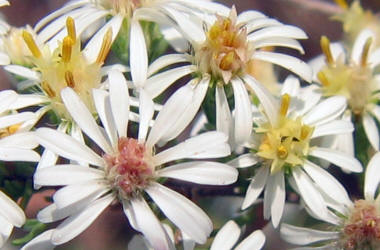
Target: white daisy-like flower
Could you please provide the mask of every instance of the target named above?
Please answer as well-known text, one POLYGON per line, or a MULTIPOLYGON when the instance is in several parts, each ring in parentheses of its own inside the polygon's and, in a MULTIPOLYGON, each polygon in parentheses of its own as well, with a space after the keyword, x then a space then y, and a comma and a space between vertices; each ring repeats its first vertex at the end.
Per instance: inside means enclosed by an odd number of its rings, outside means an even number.
POLYGON ((257 199, 264 189, 264 215, 266 219, 272 218, 272 224, 276 227, 281 219, 285 202, 285 176, 292 183, 311 210, 323 216, 327 215, 327 207, 317 186, 336 199, 345 199, 335 188, 337 181, 330 174, 311 161, 308 157, 313 157, 325 160, 342 168, 355 172, 363 171, 360 162, 350 155, 328 148, 320 147, 318 138, 343 133, 353 132, 352 122, 338 119, 346 108, 345 98, 339 96, 320 101, 320 94, 316 91, 316 86, 311 86, 301 89, 299 82, 296 78, 289 78, 284 83, 282 91, 282 98, 280 103, 263 87, 251 77, 247 76, 245 80, 261 102, 262 109, 254 110, 255 132, 251 140, 246 146, 251 152, 242 155, 228 164, 240 167, 248 167, 260 162, 261 167, 257 168, 248 188, 242 207, 244 209, 250 206, 257 199))
MULTIPOLYGON (((379 76, 374 69, 380 64, 380 49, 374 49, 372 45, 374 37, 373 33, 368 30, 363 30, 356 39, 350 54, 346 52, 341 44, 337 43, 330 45, 329 40, 325 37, 321 37, 321 45, 324 56, 314 59, 311 63, 315 73, 314 79, 320 83, 322 92, 325 97, 340 95, 345 97, 348 103, 346 116, 362 123, 368 139, 372 147, 378 151, 380 143, 379 133, 376 125, 375 118, 380 122, 380 107, 376 104, 379 99, 380 82, 379 76)), ((354 150, 347 147, 353 147, 353 141, 344 147, 347 151, 354 150)), ((347 142, 353 139, 347 138, 340 137, 347 142)))
POLYGON ((143 233, 150 243, 156 249, 168 249, 170 244, 162 227, 144 199, 145 191, 171 222, 197 242, 203 244, 212 230, 212 223, 205 213, 198 207, 186 198, 159 183, 159 178, 172 178, 201 184, 224 185, 235 182, 237 178, 237 170, 225 164, 209 161, 194 161, 179 163, 166 167, 162 167, 167 163, 185 158, 190 159, 215 158, 230 155, 230 150, 226 136, 218 132, 205 133, 187 140, 163 151, 159 152, 156 145, 165 130, 176 122, 163 107, 148 135, 150 116, 139 119, 138 139, 127 137, 129 109, 128 87, 125 80, 120 72, 113 71, 109 73, 120 81, 110 81, 110 92, 94 89, 93 94, 96 108, 105 130, 99 128, 88 109, 71 88, 64 89, 61 95, 68 111, 78 125, 103 151, 101 155, 69 136, 58 131, 46 128, 37 129, 37 134, 40 144, 59 155, 82 164, 58 165, 37 170, 34 179, 36 185, 53 186, 65 186, 56 192, 53 198, 54 203, 40 212, 37 217, 43 222, 56 221, 67 217, 68 218, 53 231, 51 239, 53 244, 62 244, 74 238, 89 226, 107 206, 118 201, 123 204, 124 211, 134 229, 143 233))
MULTIPOLYGON (((330 214, 329 218, 322 218, 315 214, 313 216, 330 224, 324 227, 320 226, 319 229, 325 228, 327 230, 318 230, 309 228, 305 228, 286 224, 281 224, 281 235, 287 241, 293 244, 306 246, 296 249, 344 249, 348 250, 353 249, 378 249, 380 246, 380 196, 375 197, 376 192, 380 181, 380 175, 378 169, 380 162, 380 153, 376 153, 369 162, 366 170, 364 184, 364 199, 359 199, 355 201, 347 200, 343 201, 324 195, 324 197, 330 209, 330 214)), ((348 197, 348 195, 342 186, 344 196, 348 197)))
MULTIPOLYGON (((187 38, 193 49, 192 56, 188 57, 190 63, 197 67, 192 80, 171 96, 172 105, 177 107, 176 116, 183 122, 177 124, 176 131, 181 131, 195 116, 206 95, 207 89, 215 89, 216 117, 216 128, 230 136, 230 141, 240 144, 244 143, 251 133, 252 126, 251 103, 247 88, 250 89, 245 79, 249 75, 246 68, 251 60, 260 60, 279 65, 294 72, 310 82, 312 74, 310 67, 302 61, 294 57, 284 54, 258 50, 263 47, 276 46, 293 48, 303 52, 302 47, 296 39, 303 39, 307 38, 306 34, 300 29, 293 26, 283 24, 256 11, 246 11, 238 16, 234 7, 228 15, 209 16, 201 20, 176 11, 167 9, 171 18, 175 21, 173 25, 187 38), (227 101, 226 92, 233 93, 235 102, 235 122, 232 124, 231 112, 227 101), (235 133, 230 135, 233 126, 235 133)), ((152 83, 146 85, 145 89, 150 96, 155 97, 164 91, 166 86, 152 83)), ((170 139, 178 134, 165 134, 164 138, 170 139)))

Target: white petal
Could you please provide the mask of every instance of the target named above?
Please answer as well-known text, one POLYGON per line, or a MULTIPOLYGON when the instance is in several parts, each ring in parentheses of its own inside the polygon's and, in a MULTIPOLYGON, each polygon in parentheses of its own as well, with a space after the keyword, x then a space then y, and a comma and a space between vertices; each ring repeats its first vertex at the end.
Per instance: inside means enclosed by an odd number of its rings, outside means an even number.
POLYGON ((367 113, 365 113, 363 117, 363 126, 367 137, 369 141, 373 148, 377 151, 379 151, 379 134, 377 126, 375 120, 367 113))
POLYGON ((85 167, 77 165, 56 165, 42 169, 35 173, 34 178, 34 182, 40 185, 57 186, 64 185, 68 185, 80 183, 85 181, 96 180, 100 180, 104 178, 104 172, 93 168, 85 167))
POLYGON ((262 13, 258 11, 254 10, 247 10, 240 13, 237 18, 237 23, 250 23, 248 22, 254 21, 254 19, 262 18, 266 18, 266 16, 262 13))
POLYGON ((260 51, 256 51, 251 58, 264 61, 279 65, 280 66, 291 71, 299 76, 308 82, 312 82, 312 71, 310 67, 306 63, 299 59, 295 57, 284 54, 274 52, 260 51))
POLYGON ((257 48, 270 47, 276 47, 274 46, 281 47, 285 47, 294 49, 298 50, 301 54, 304 54, 304 51, 302 45, 296 40, 289 38, 283 37, 279 37, 275 39, 271 38, 267 38, 259 40, 254 43, 254 46, 257 50, 257 48))
POLYGON ((237 78, 233 78, 231 81, 233 89, 234 94, 235 106, 235 128, 234 126, 235 134, 235 140, 238 145, 243 145, 250 137, 252 130, 252 124, 253 124, 251 103, 246 89, 242 81, 237 78))
POLYGON ((321 195, 317 189, 314 185, 313 181, 305 174, 301 168, 298 167, 293 169, 292 173, 292 177, 293 177, 298 188, 300 195, 305 202, 309 209, 314 213, 321 217, 326 217, 327 213, 327 208, 325 203, 321 195))
POLYGON ((276 26, 268 27, 264 28, 252 33, 248 36, 249 41, 253 42, 253 43, 262 39, 270 38, 275 39, 278 37, 282 38, 283 37, 287 38, 300 39, 306 39, 307 37, 306 33, 301 29, 295 26, 289 25, 279 25, 281 26, 276 26))
POLYGON ((248 75, 245 75, 243 79, 248 86, 249 89, 253 91, 260 101, 260 102, 263 107, 267 117, 271 124, 274 125, 276 124, 278 115, 279 105, 272 94, 263 86, 252 77, 248 75))
POLYGON ((367 166, 365 174, 364 191, 364 193, 366 200, 374 200, 375 194, 380 181, 380 173, 379 169, 380 163, 380 154, 378 151, 371 159, 367 166))
POLYGON ((352 50, 351 54, 351 58, 355 63, 360 64, 361 59, 364 47, 368 39, 373 38, 371 39, 375 39, 375 35, 372 31, 368 29, 365 29, 361 31, 355 40, 352 50))
MULTIPOLYGON (((248 34, 256 30, 261 29, 267 27, 275 26, 279 26, 283 25, 283 24, 276 20, 271 18, 266 17, 262 17, 260 18, 255 18, 255 20, 250 21, 245 24, 246 29, 248 34)), ((259 42, 263 40, 270 40, 275 41, 275 39, 271 38, 267 39, 261 39, 259 42)), ((255 46, 257 43, 256 41, 255 46)), ((280 36, 279 38, 281 38, 280 36)), ((239 20, 239 17, 238 18, 239 20)))
POLYGON ((285 80, 281 89, 281 95, 287 94, 293 97, 297 98, 300 90, 300 83, 298 79, 292 75, 289 75, 285 80))
POLYGON ((38 153, 32 150, 26 149, 15 148, 7 147, 0 147, 0 160, 5 161, 24 161, 37 162, 41 159, 38 153))
POLYGON ((150 76, 164 68, 170 65, 178 63, 188 62, 189 60, 189 56, 185 54, 167 54, 169 55, 165 55, 161 56, 154 61, 149 65, 148 72, 148 76, 150 76))
POLYGON ((223 163, 214 162, 198 161, 193 161, 191 162, 181 163, 173 165, 169 167, 164 168, 158 171, 158 175, 162 177, 174 178, 199 184, 212 185, 226 185, 234 183, 237 179, 238 173, 236 169, 229 166, 223 163))
POLYGON ((316 106, 309 112, 306 114, 303 120, 305 124, 312 125, 317 125, 321 124, 326 123, 335 119, 343 113, 346 108, 346 99, 342 96, 336 96, 325 99, 316 106))
POLYGON ((304 87, 300 89, 300 93, 297 95, 299 99, 303 101, 303 105, 305 106, 299 110, 295 110, 295 112, 298 116, 302 116, 316 106, 318 102, 319 102, 321 98, 321 94, 320 89, 317 85, 313 84, 306 87, 304 87))
POLYGON ((228 136, 229 136, 232 129, 232 120, 231 113, 225 93, 224 88, 222 87, 216 86, 215 91, 216 114, 216 130, 224 133, 228 136))
POLYGON ((5 137, 0 140, 0 147, 11 147, 23 149, 32 149, 37 147, 38 145, 37 138, 36 138, 34 133, 32 132, 19 132, 21 133, 16 133, 12 135, 5 137))
POLYGON ((189 200, 183 196, 178 193, 167 188, 157 183, 153 183, 151 186, 146 189, 146 191, 152 199, 158 206, 166 216, 170 220, 181 230, 183 231, 198 243, 203 245, 206 241, 213 228, 212 223, 208 216, 197 206, 189 200))
POLYGON ((148 58, 146 44, 143 32, 139 22, 132 17, 130 31, 130 47, 129 51, 130 57, 130 62, 131 74, 133 82, 139 86, 144 83, 147 77, 148 58))
POLYGON ((4 246, 3 245, 7 240, 11 234, 14 227, 7 219, 0 215, 0 248, 4 246))
POLYGON ((10 109, 18 109, 27 107, 34 106, 38 104, 44 103, 49 101, 49 99, 45 96, 38 94, 20 94, 22 95, 18 95, 18 97, 16 101, 11 104, 10 109))
POLYGON ((269 174, 269 168, 265 166, 261 166, 258 170, 255 175, 252 179, 247 189, 247 193, 246 194, 242 205, 242 209, 246 209, 256 201, 258 197, 262 192, 267 181, 269 174))
POLYGON ((9 126, 25 122, 26 121, 35 119, 36 115, 34 113, 30 112, 20 112, 22 113, 18 113, 4 116, 0 117, 0 129, 3 128, 9 127, 9 126))
POLYGON ((38 81, 40 80, 40 76, 37 72, 25 67, 17 65, 8 65, 4 67, 5 70, 16 75, 32 80, 38 81))
POLYGON ((230 220, 219 230, 215 237, 211 246, 210 250, 230 250, 235 244, 239 238, 240 234, 240 230, 241 231, 239 227, 234 221, 230 220))
POLYGON ((307 160, 303 166, 304 171, 309 175, 320 189, 324 191, 326 195, 330 196, 333 199, 339 203, 349 206, 351 203, 350 199, 346 191, 342 185, 332 175, 322 168, 307 160))
POLYGON ((154 104, 152 98, 146 93, 144 89, 140 89, 140 100, 139 111, 140 117, 138 135, 138 140, 141 142, 145 142, 147 133, 148 131, 149 125, 153 117, 154 113, 154 104))
POLYGON ((281 236, 287 241, 294 244, 301 245, 306 245, 312 243, 321 241, 337 239, 338 238, 340 233, 332 231, 333 232, 312 229, 300 227, 293 226, 288 224, 282 224, 280 231, 281 231, 281 236))
POLYGON ((187 158, 197 159, 208 158, 214 158, 226 156, 230 154, 230 150, 228 145, 226 142, 227 138, 222 132, 207 132, 191 138, 166 150, 159 153, 154 156, 154 161, 156 165, 160 165, 170 161, 187 158))
POLYGON ((155 250, 156 249, 163 249, 161 250, 170 249, 169 246, 170 242, 167 239, 166 234, 163 228, 160 223, 147 204, 145 200, 140 197, 139 198, 133 199, 131 201, 133 216, 135 218, 138 230, 143 233, 143 234, 155 250))
POLYGON ((35 249, 42 250, 51 250, 55 248, 55 247, 51 242, 51 237, 54 230, 55 229, 50 229, 52 230, 48 230, 40 234, 36 237, 34 238, 21 248, 21 250, 37 250, 35 249))
POLYGON ((240 156, 228 162, 227 164, 234 167, 239 168, 244 168, 249 167, 255 165, 258 161, 257 157, 253 156, 255 155, 251 153, 247 153, 247 154, 240 155, 240 156))
POLYGON ((236 246, 235 250, 259 250, 264 246, 265 242, 265 236, 261 230, 256 230, 247 237, 237 246, 236 246))
POLYGON ((4 91, 0 91, 0 113, 2 113, 7 110, 8 110, 11 105, 15 102, 16 102, 18 98, 18 94, 15 91, 11 90, 2 90, 4 91))
POLYGON ((15 227, 20 227, 24 224, 26 219, 25 215, 23 211, 15 202, 2 192, 0 190, 0 215, 4 217, 8 222, 12 223, 15 227))
POLYGON ((52 151, 57 154, 71 160, 75 160, 79 162, 87 162, 97 166, 104 166, 104 160, 98 155, 93 151, 85 145, 79 142, 70 136, 58 131, 48 128, 40 128, 35 131, 38 140, 41 145, 47 149, 52 151))
POLYGON ((72 88, 67 87, 61 91, 61 96, 64 103, 68 111, 80 128, 101 148, 104 152, 109 154, 112 153, 112 149, 106 138, 104 136, 99 128, 92 115, 86 106, 72 88))
POLYGON ((354 129, 353 125, 351 121, 339 120, 335 120, 321 125, 320 126, 316 126, 314 130, 311 138, 314 138, 329 135, 343 134, 348 133, 352 133, 354 129))
MULTIPOLYGON (((280 172, 270 177, 268 183, 267 187, 265 191, 272 189, 273 193, 270 195, 271 199, 269 200, 271 209, 271 219, 272 223, 275 228, 277 227, 282 217, 283 212, 285 203, 285 190, 284 173, 280 172), (269 185, 273 187, 268 189, 269 185)), ((269 193, 265 192, 265 197, 267 197, 269 193)), ((264 201, 267 202, 268 200, 264 201)))
POLYGON ((114 199, 112 195, 109 195, 99 199, 91 204, 85 209, 81 212, 75 215, 71 216, 58 226, 54 231, 52 235, 51 241, 56 245, 62 244, 67 242, 74 238, 85 230, 99 215, 114 199))
POLYGON ((119 138, 126 137, 127 133, 129 113, 129 95, 128 88, 126 80, 121 72, 117 71, 111 71, 108 75, 109 83, 110 101, 113 118, 117 129, 119 138))
POLYGON ((328 161, 342 168, 342 169, 346 169, 353 172, 360 172, 363 170, 360 162, 352 156, 348 155, 348 154, 331 149, 325 148, 315 147, 314 146, 309 153, 309 155, 317 157, 328 161))
MULTIPOLYGON (((56 164, 58 157, 58 155, 51 151, 47 149, 45 149, 38 164, 36 168, 36 171, 38 171, 49 166, 52 166, 56 164)), ((38 190, 41 186, 34 183, 34 189, 38 190)))

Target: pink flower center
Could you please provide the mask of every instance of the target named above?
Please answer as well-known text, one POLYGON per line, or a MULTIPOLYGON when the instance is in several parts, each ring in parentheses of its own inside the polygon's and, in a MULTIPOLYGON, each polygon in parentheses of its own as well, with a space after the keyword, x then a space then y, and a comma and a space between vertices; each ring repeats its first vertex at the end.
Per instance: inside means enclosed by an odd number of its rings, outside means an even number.
POLYGON ((153 177, 154 169, 150 163, 149 165, 149 153, 148 155, 144 144, 140 144, 136 139, 123 137, 118 140, 118 153, 115 155, 105 155, 104 158, 107 163, 107 178, 114 190, 118 192, 119 197, 127 199, 135 195, 145 188, 149 184, 153 177))
POLYGON ((372 247, 380 246, 380 212, 377 206, 372 202, 364 200, 359 200, 355 202, 354 207, 349 218, 346 223, 343 230, 343 245, 344 249, 367 249, 369 246, 369 249, 376 249, 372 247))

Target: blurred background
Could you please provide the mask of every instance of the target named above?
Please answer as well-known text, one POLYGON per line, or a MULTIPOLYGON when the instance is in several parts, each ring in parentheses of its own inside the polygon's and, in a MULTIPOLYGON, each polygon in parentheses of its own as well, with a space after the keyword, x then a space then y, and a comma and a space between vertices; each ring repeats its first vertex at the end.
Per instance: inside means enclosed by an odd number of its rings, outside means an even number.
MULTIPOLYGON (((341 9, 336 6, 333 0, 244 0, 228 1, 220 1, 229 6, 235 5, 239 12, 248 9, 256 9, 286 24, 292 24, 304 29, 309 36, 308 40, 302 41, 305 51, 305 55, 296 55, 306 61, 320 53, 319 40, 322 34, 328 36, 332 41, 340 39, 342 32, 341 24, 330 19, 331 15, 339 13, 341 9)), ((118 204, 106 210, 84 233, 71 242, 55 249, 64 250, 88 250, 127 249, 128 243, 133 235, 126 218, 122 213, 122 209, 118 204)), ((49 13, 65 4, 66 0, 10 0, 11 6, 1 8, 0 12, 8 23, 14 26, 34 25, 37 21, 49 13)), ((238 210, 237 204, 241 204, 241 198, 226 196, 213 203, 203 207, 211 216, 217 226, 221 226, 225 221, 228 215, 238 210)), ((33 218, 39 210, 47 205, 45 197, 52 194, 53 190, 47 190, 33 197, 26 211, 28 218, 33 218)), ((267 238, 266 249, 287 249, 287 245, 281 241, 270 226, 265 226, 265 231, 267 238)), ((370 9, 376 13, 380 8, 380 0, 361 0, 364 9, 370 9)), ((10 87, 8 75, 0 70, 0 84, 2 90, 10 87)), ((296 206, 290 205, 285 210, 292 216, 298 217, 300 212, 296 206)), ((259 220, 248 230, 259 229, 267 223, 259 220)), ((19 229, 14 236, 18 237, 24 235, 19 229)), ((7 245, 4 249, 17 249, 7 245)), ((257 215, 258 219, 262 217, 261 213, 257 215)), ((202 198, 197 201, 202 205, 202 198)), ((256 212, 261 210, 256 208, 256 212)))

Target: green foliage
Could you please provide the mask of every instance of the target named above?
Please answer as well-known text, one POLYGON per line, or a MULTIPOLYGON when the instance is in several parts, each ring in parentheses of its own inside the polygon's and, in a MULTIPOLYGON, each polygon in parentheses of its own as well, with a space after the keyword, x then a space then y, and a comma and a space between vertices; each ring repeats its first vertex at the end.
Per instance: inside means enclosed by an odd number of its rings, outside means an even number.
POLYGON ((35 219, 28 219, 25 224, 24 223, 23 229, 28 232, 28 234, 21 238, 16 239, 12 241, 12 244, 17 245, 23 245, 25 244, 34 238, 38 235, 46 230, 46 225, 42 223, 35 219))

